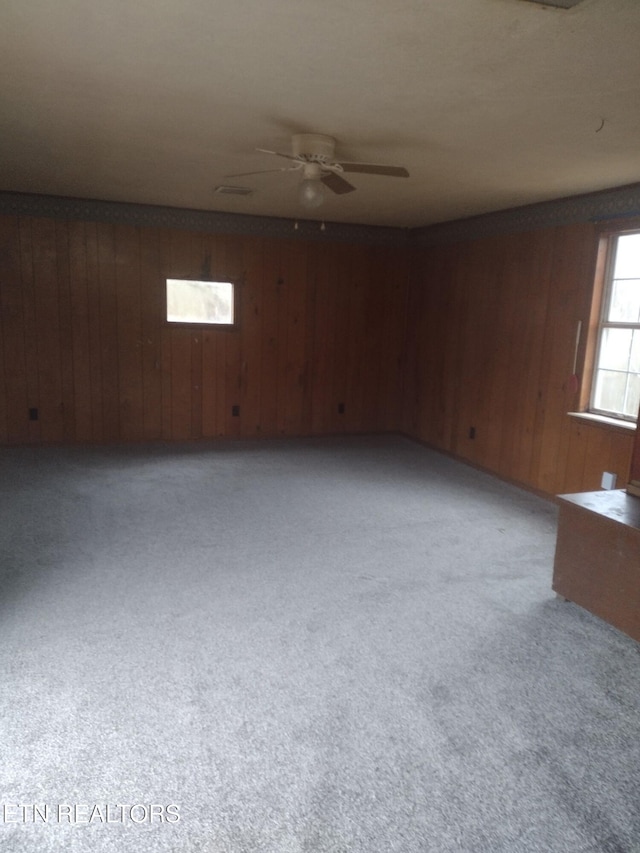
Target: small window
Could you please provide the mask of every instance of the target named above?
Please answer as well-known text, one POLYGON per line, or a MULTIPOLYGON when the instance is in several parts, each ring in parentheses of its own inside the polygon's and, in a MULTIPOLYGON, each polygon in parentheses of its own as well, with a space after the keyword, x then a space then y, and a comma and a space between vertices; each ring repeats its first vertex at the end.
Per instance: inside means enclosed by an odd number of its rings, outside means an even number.
POLYGON ((600 322, 591 401, 591 411, 627 420, 636 421, 640 404, 640 232, 614 235, 610 238, 601 318, 600 322))
POLYGON ((167 321, 175 323, 207 324, 233 326, 235 313, 234 308, 234 285, 230 282, 199 281, 189 280, 167 279, 167 321))

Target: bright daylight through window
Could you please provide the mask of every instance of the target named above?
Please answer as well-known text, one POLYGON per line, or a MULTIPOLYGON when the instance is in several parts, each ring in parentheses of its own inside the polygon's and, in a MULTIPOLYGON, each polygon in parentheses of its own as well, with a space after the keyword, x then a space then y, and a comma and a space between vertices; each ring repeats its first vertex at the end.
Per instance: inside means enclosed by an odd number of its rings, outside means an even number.
POLYGON ((591 405, 591 411, 629 420, 636 420, 640 403, 640 232, 619 235, 611 239, 599 336, 599 343, 594 375, 591 405))
POLYGON ((176 323, 209 324, 230 326, 234 325, 234 285, 230 282, 197 281, 191 280, 167 279, 167 321, 176 323))

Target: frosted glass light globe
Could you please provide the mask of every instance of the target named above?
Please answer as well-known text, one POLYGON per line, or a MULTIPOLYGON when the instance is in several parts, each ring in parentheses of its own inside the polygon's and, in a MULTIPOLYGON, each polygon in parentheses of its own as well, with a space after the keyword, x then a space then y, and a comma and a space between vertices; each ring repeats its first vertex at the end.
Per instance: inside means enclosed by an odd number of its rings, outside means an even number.
POLYGON ((301 205, 308 209, 313 209, 318 207, 324 202, 324 190, 321 182, 316 179, 305 179, 300 183, 299 194, 299 200, 301 205))

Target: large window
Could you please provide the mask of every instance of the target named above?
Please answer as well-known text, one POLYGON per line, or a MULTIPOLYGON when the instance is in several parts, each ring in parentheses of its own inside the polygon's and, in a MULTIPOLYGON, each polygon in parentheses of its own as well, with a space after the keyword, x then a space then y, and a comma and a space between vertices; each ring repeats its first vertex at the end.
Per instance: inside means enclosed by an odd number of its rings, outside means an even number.
POLYGON ((640 404, 640 231, 609 236, 605 276, 605 283, 591 398, 591 411, 627 420, 636 421, 640 404))
POLYGON ((175 323, 206 324, 233 326, 235 321, 234 296, 234 285, 230 282, 183 280, 177 279, 167 279, 166 285, 167 307, 167 321, 175 323))

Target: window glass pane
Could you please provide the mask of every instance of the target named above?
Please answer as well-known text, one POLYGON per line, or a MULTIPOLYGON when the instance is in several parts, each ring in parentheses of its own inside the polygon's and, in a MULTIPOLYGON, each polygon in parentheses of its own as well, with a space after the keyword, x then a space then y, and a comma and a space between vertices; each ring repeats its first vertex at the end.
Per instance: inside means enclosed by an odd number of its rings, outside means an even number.
POLYGON ((596 385, 594 399, 594 408, 617 413, 623 413, 624 409, 627 374, 623 372, 610 371, 604 370, 597 370, 596 385))
POLYGON ((635 330, 633 333, 633 338, 631 350, 630 362, 629 369, 630 371, 640 373, 640 330, 635 330))
POLYGON ((618 236, 617 245, 616 257, 613 276, 615 279, 626 278, 640 279, 640 233, 618 236))
POLYGON ((627 394, 625 403, 624 414, 631 417, 637 417, 640 404, 640 375, 636 374, 629 374, 628 379, 627 394))
POLYGON ((607 272, 611 277, 605 284, 605 302, 599 333, 597 361, 594 371, 591 404, 593 409, 619 417, 637 418, 640 399, 640 329, 632 327, 640 325, 640 230, 633 233, 619 234, 607 242, 614 255, 613 262, 607 264, 607 272))
POLYGON ((600 352, 599 367, 611 370, 628 370, 629 361, 631 353, 632 335, 632 330, 626 329, 616 329, 604 328, 602 334, 602 339, 600 352))
POLYGON ((635 323, 640 320, 640 279, 623 279, 613 281, 611 297, 609 308, 608 319, 615 322, 628 322, 635 323))
POLYGON ((233 302, 233 284, 229 282, 211 282, 167 279, 167 321, 173 322, 216 324, 232 325, 234 321, 233 302))

